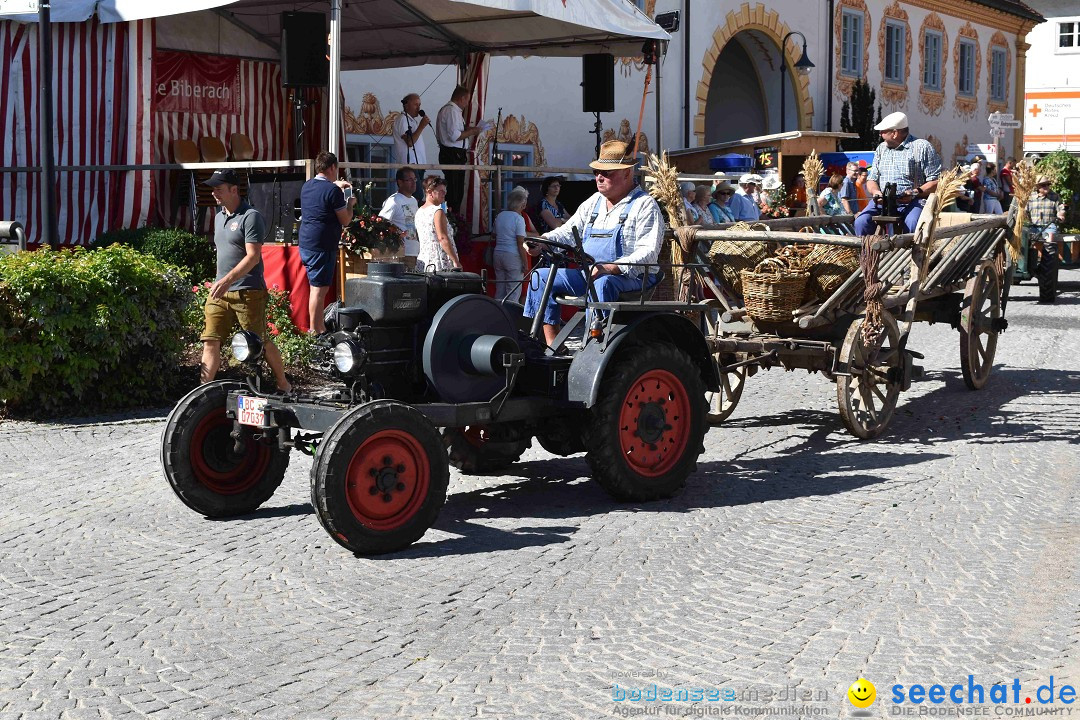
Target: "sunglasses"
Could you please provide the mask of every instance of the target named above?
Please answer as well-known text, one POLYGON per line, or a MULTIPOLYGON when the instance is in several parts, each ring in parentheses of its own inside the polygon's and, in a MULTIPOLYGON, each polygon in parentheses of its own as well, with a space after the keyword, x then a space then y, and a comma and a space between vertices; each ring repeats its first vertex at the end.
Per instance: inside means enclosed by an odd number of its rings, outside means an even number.
POLYGON ((593 169, 594 176, 603 176, 601 177, 609 178, 623 170, 609 170, 593 169))

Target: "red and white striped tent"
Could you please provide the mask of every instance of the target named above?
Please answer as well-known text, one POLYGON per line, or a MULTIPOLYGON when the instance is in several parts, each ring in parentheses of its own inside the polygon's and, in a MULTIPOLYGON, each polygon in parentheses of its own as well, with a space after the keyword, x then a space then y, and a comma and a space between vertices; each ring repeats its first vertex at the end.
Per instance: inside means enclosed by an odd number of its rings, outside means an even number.
MULTIPOLYGON (((52 32, 55 161, 57 165, 146 165, 170 160, 167 149, 173 137, 208 135, 223 137, 242 131, 254 140, 256 159, 286 159, 287 106, 276 63, 241 60, 240 75, 243 112, 233 115, 152 112, 152 71, 155 48, 153 17, 212 9, 274 47, 278 45, 280 14, 287 9, 331 11, 331 87, 338 87, 339 70, 457 62, 462 70, 458 78, 475 89, 469 120, 483 117, 486 60, 492 55, 575 56, 591 52, 637 55, 644 39, 667 40, 669 36, 627 0, 371 0, 342 7, 341 0, 269 4, 262 0, 176 0, 161 4, 135 0, 70 0, 54 4, 52 32)), ((58 172, 58 235, 62 244, 85 244, 107 229, 138 226, 162 218, 165 199, 155 187, 156 172, 142 170, 127 172, 58 172)), ((0 15, 0 154, 5 168, 37 168, 42 164, 37 28, 34 15, 0 15)), ((0 172, 0 219, 17 219, 26 226, 30 243, 42 242, 41 174, 0 172)), ((340 131, 339 93, 329 93, 328 111, 311 146, 335 148, 340 131)))

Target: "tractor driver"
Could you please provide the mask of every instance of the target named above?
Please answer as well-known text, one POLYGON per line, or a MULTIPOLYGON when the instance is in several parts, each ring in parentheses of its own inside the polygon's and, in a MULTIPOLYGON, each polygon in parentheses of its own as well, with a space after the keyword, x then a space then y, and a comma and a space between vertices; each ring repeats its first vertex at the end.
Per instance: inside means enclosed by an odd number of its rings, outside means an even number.
MULTIPOLYGON (((636 164, 632 146, 620 141, 610 141, 602 144, 598 159, 591 163, 598 192, 581 204, 573 216, 561 226, 541 236, 545 239, 571 246, 575 243, 573 229, 580 233, 585 251, 597 261, 590 270, 598 300, 602 302, 618 301, 619 293, 641 289, 641 275, 646 268, 629 264, 655 264, 660 252, 665 225, 658 203, 636 185, 634 175, 636 164)), ((549 268, 537 269, 539 281, 530 284, 524 313, 528 318, 543 312, 545 342, 551 345, 557 337, 561 323, 561 312, 554 296, 582 296, 587 289, 583 271, 576 269, 558 269, 551 296, 544 308, 539 307, 549 268)), ((530 255, 539 255, 540 247, 525 242, 530 255)))

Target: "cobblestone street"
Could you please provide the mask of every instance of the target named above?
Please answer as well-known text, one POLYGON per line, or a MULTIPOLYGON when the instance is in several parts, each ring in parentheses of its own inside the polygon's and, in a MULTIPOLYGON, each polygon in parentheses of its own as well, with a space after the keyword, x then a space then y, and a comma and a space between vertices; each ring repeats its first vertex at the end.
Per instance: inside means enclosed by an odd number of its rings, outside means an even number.
MULTIPOLYGON (((0 425, 0 718, 597 718, 645 711, 650 704, 612 701, 622 691, 643 687, 781 690, 797 684, 832 718, 851 713, 844 692, 861 675, 878 686, 873 715, 885 717, 891 685, 1020 682, 1031 695, 1041 683, 1080 685, 1080 271, 1062 272, 1062 297, 1056 305, 1038 305, 1032 282, 1014 288, 993 376, 984 391, 969 392, 961 379, 957 332, 944 325, 916 325, 910 347, 925 354, 926 377, 902 395, 896 417, 882 441, 858 442, 842 428, 833 384, 821 376, 775 370, 753 376, 731 421, 709 431, 699 471, 673 500, 634 506, 615 504, 589 477, 584 457, 555 458, 534 444, 509 476, 481 477, 452 473, 449 499, 434 529, 406 552, 372 559, 355 558, 329 539, 312 514, 307 457, 295 454, 282 488, 260 511, 241 519, 210 521, 184 508, 162 476, 157 455, 166 410, 50 425, 9 420, 0 425)), ((719 703, 703 702, 698 713, 718 712, 719 703)), ((684 714, 690 703, 667 703, 684 714)))

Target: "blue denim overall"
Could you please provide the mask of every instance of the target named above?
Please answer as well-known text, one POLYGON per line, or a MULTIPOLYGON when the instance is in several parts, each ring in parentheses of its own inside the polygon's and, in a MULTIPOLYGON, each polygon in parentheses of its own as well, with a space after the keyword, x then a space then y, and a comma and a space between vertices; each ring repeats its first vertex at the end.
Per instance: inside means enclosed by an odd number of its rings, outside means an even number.
MULTIPOLYGON (((599 263, 613 262, 623 255, 622 238, 623 228, 633 202, 644 192, 636 187, 620 214, 616 228, 598 229, 593 227, 605 198, 599 198, 591 216, 587 222, 582 240, 584 250, 599 263)), ((550 325, 561 325, 561 311, 555 296, 583 296, 586 291, 585 269, 558 269, 551 296, 543 309, 544 323, 550 325)), ((641 289, 641 278, 628 276, 632 268, 624 267, 622 274, 606 274, 597 276, 592 282, 599 302, 618 301, 620 293, 641 289)), ((539 303, 550 268, 543 268, 535 271, 540 282, 532 282, 526 299, 524 315, 533 318, 539 310, 539 303)))

